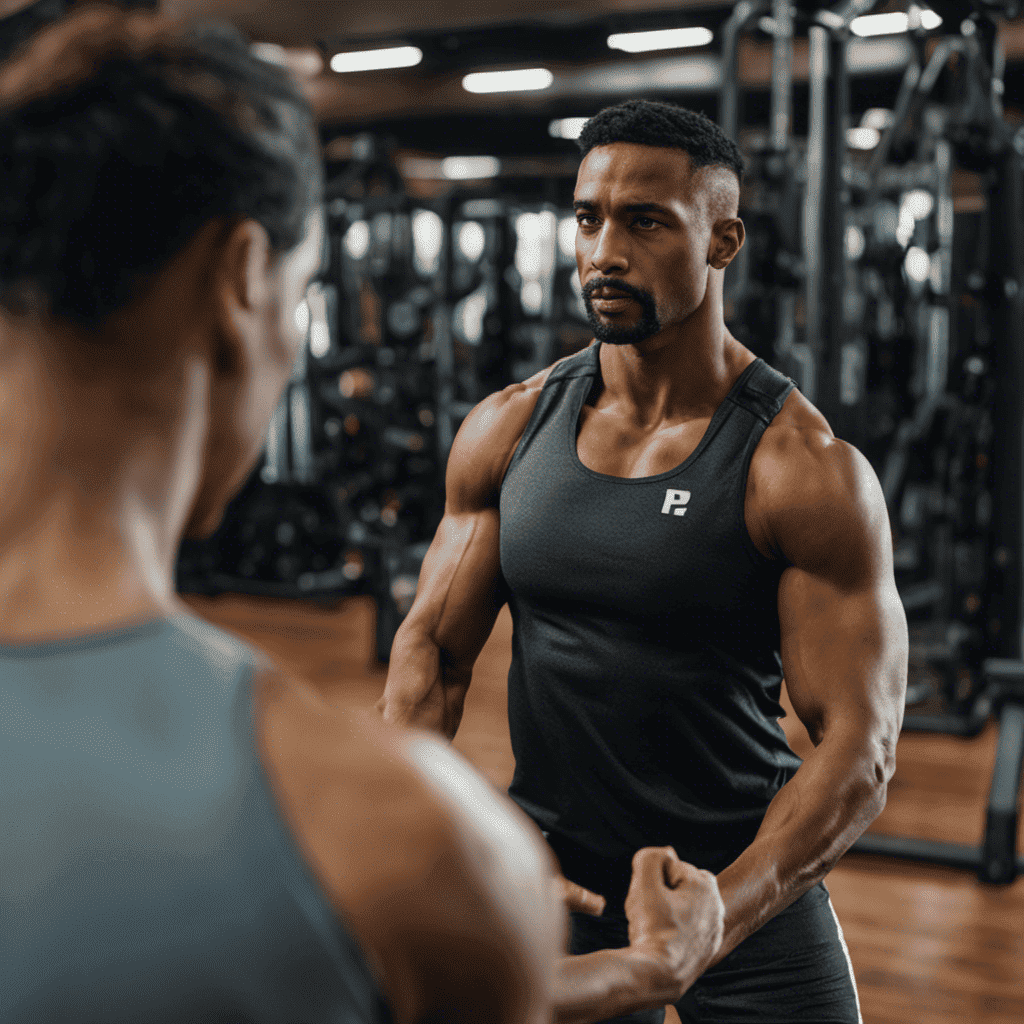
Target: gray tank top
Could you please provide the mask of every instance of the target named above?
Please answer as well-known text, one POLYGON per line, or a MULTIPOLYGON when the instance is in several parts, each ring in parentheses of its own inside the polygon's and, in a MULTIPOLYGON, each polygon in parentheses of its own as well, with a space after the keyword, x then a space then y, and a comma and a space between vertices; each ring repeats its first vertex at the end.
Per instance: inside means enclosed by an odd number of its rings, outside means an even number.
POLYGON ((228 1022, 366 1024, 391 1020, 363 955, 334 913, 282 821, 254 744, 251 680, 262 661, 252 649, 196 618, 184 616, 68 641, 0 647, 0 1024, 228 1022))

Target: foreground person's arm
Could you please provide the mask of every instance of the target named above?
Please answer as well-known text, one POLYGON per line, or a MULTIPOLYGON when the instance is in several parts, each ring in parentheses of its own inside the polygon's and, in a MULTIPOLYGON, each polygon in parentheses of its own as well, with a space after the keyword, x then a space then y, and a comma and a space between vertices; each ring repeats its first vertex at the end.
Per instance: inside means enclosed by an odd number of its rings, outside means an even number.
POLYGON ((717 877, 726 909, 726 929, 719 959, 822 879, 884 807, 887 784, 895 769, 895 751, 904 709, 908 647, 906 619, 893 576, 890 526, 879 483, 865 459, 850 446, 832 438, 825 428, 789 434, 784 455, 761 480, 765 485, 761 499, 773 544, 793 565, 783 573, 778 593, 782 660, 787 690, 796 712, 816 747, 772 800, 754 843, 717 877))
POLYGON ((681 862, 669 848, 639 850, 626 906, 631 946, 577 957, 565 956, 567 897, 574 907, 600 911, 601 899, 563 880, 542 834, 511 800, 499 794, 459 755, 426 731, 397 731, 357 710, 327 706, 308 688, 271 674, 258 686, 261 746, 275 795, 301 851, 374 970, 396 1024, 441 1020, 471 1024, 581 1024, 677 1000, 711 959, 722 935, 722 905, 713 877, 681 862))
POLYGON ((506 800, 500 799, 447 745, 421 732, 399 733, 363 711, 328 706, 304 686, 271 675, 261 682, 258 720, 262 755, 280 811, 328 901, 361 949, 396 1024, 442 1021, 462 1024, 550 1024, 555 964, 564 945, 565 914, 554 897, 554 861, 539 832, 506 800))
POLYGON ((630 947, 561 958, 557 967, 554 990, 555 1020, 560 1024, 584 1024, 647 1009, 657 1009, 678 1001, 714 958, 721 943, 724 911, 714 876, 679 860, 673 849, 667 848, 643 848, 634 857, 632 881, 625 905, 629 926, 630 947))
MULTIPOLYGON (((629 927, 630 946, 582 955, 552 957, 552 1003, 557 1024, 587 1024, 644 1009, 656 1009, 678 1000, 710 963, 721 942, 724 911, 714 876, 679 860, 672 848, 643 848, 634 856, 633 875, 625 906, 629 927)), ((553 858, 539 831, 511 800, 501 797, 458 755, 421 733, 410 733, 407 745, 415 761, 448 805, 456 821, 470 825, 469 814, 477 815, 478 823, 471 826, 485 840, 494 880, 506 886, 502 904, 529 903, 543 890, 561 934, 565 934, 564 897, 570 888, 573 907, 594 906, 593 894, 560 878, 553 858), (540 853, 538 872, 543 877, 542 890, 522 873, 523 854, 532 850, 540 853), (479 822, 491 821, 495 829, 487 836, 479 831, 479 822), (520 848, 517 829, 532 841, 520 848)), ((550 934, 551 922, 538 913, 533 927, 541 931, 539 947, 544 948, 543 935, 550 934)))

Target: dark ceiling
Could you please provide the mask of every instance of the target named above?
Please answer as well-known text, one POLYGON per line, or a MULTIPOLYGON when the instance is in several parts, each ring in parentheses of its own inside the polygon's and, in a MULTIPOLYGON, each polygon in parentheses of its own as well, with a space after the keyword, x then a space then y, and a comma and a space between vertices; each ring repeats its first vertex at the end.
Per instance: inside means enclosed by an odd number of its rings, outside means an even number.
POLYGON ((694 7, 731 9, 730 0, 676 0, 675 4, 661 0, 588 0, 584 3, 567 0, 377 0, 371 3, 354 3, 347 0, 164 0, 163 9, 231 20, 256 38, 288 45, 304 45, 317 40, 339 42, 348 41, 364 43, 414 34, 433 35, 478 28, 520 24, 547 25, 564 29, 588 20, 609 17, 632 22, 650 14, 676 17, 694 7))
MULTIPOLYGON (((161 8, 183 14, 231 19, 253 38, 289 46, 315 47, 325 58, 341 50, 401 42, 417 45, 424 51, 424 62, 412 69, 339 75, 326 71, 306 83, 327 135, 371 130, 389 134, 404 148, 436 153, 572 155, 573 144, 549 137, 548 122, 555 117, 588 115, 606 104, 637 95, 672 99, 716 116, 720 72, 721 28, 734 6, 726 0, 589 0, 585 3, 562 0, 378 0, 369 4, 323 0, 162 0, 161 8), (716 33, 712 45, 696 50, 630 55, 608 49, 606 39, 610 32, 685 25, 707 26, 716 33), (469 70, 543 64, 556 74, 555 86, 543 93, 488 96, 471 95, 461 87, 462 76, 469 70)), ((851 110, 855 117, 871 106, 892 106, 909 50, 905 37, 856 41, 855 47, 891 56, 851 77, 851 110)), ((769 37, 755 33, 743 41, 739 67, 744 89, 744 120, 751 125, 767 124, 771 58, 769 37)), ((1002 33, 1007 54, 1006 101, 1024 108, 1024 22, 1005 23, 1002 33)), ((806 41, 798 38, 795 55, 794 128, 799 134, 806 120, 806 41)), ((906 9, 906 0, 882 0, 876 9, 906 9)))

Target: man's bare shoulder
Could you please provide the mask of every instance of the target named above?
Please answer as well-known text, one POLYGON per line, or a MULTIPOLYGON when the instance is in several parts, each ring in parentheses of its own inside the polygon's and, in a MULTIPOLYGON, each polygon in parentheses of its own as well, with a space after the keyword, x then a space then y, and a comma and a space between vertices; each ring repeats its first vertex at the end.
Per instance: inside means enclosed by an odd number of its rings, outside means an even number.
POLYGON ((533 413, 540 395, 551 373, 564 359, 542 370, 524 381, 512 384, 482 400, 468 415, 460 428, 450 453, 446 483, 449 499, 459 506, 476 507, 494 502, 502 480, 533 413))
POLYGON ((835 437, 825 417, 798 390, 793 391, 765 432, 751 462, 748 493, 753 497, 753 514, 760 519, 773 548, 783 552, 794 562, 794 556, 825 554, 827 546, 848 539, 852 542, 888 530, 887 512, 877 476, 865 457, 852 445, 835 437))

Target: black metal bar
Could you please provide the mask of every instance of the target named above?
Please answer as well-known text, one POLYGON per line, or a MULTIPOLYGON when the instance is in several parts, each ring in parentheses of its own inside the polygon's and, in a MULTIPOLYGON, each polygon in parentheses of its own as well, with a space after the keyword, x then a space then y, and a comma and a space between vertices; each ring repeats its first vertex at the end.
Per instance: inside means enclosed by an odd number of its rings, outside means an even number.
POLYGON ((978 847, 961 844, 946 843, 911 837, 895 836, 869 832, 861 836, 853 845, 850 852, 886 856, 900 859, 917 860, 958 869, 978 870, 982 862, 981 852, 978 847))
POLYGON ((435 383, 437 455, 441 466, 446 466, 457 428, 452 409, 456 397, 454 340, 452 332, 453 298, 453 242, 454 219, 452 200, 445 198, 441 214, 443 223, 441 258, 440 293, 433 309, 432 320, 436 382, 435 383))
POLYGON ((990 617, 999 623, 993 642, 993 653, 1016 660, 1024 657, 1024 589, 1022 585, 1021 558, 1024 547, 1024 498, 1022 472, 1024 465, 1024 337, 1024 158, 1024 135, 1018 133, 997 159, 987 192, 989 233, 989 288, 994 381, 996 388, 994 419, 1000 434, 993 465, 994 487, 993 549, 997 568, 990 597, 990 617))
POLYGON ((846 63, 847 30, 834 31, 816 24, 809 28, 810 72, 810 101, 807 155, 807 180, 804 212, 805 280, 805 341, 814 359, 814 373, 801 383, 806 397, 817 404, 839 437, 843 435, 839 398, 841 362, 845 337, 842 296, 845 289, 845 211, 848 205, 848 188, 842 172, 845 160, 848 101, 848 79, 846 63))
POLYGON ((1014 701, 1006 704, 1001 711, 998 743, 986 819, 986 830, 982 853, 984 876, 991 883, 1008 884, 1015 879, 1024 860, 1017 858, 1016 853, 1022 769, 1024 771, 1024 705, 1014 701))
POLYGON ((739 83, 738 50, 739 38, 754 19, 767 13, 771 6, 766 0, 741 0, 735 6, 732 13, 724 24, 721 32, 722 48, 721 62, 722 70, 722 83, 719 96, 718 123, 728 137, 736 141, 739 121, 739 83))
POLYGON ((789 147, 792 119, 792 77, 794 24, 789 0, 772 0, 773 48, 771 90, 770 139, 772 149, 780 153, 789 147))

